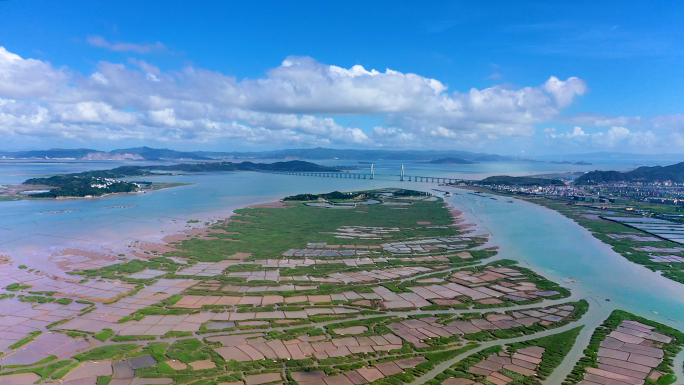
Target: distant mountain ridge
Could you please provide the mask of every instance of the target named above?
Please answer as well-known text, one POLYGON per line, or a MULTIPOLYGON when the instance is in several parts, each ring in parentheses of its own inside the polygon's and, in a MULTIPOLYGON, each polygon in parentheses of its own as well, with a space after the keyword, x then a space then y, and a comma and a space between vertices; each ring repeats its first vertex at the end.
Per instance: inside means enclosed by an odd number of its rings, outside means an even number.
POLYGON ((1 152, 0 154, 5 156, 17 158, 83 158, 92 153, 99 153, 100 151, 82 148, 78 149, 60 149, 55 148, 47 150, 24 151, 14 152, 1 152))
POLYGON ((492 156, 497 157, 497 160, 514 160, 513 157, 502 156, 453 150, 371 150, 339 149, 319 148, 309 149, 291 149, 257 152, 232 152, 228 153, 218 152, 197 152, 198 155, 213 157, 225 157, 267 159, 276 159, 297 158, 313 160, 329 160, 333 159, 342 160, 359 160, 363 161, 384 160, 396 160, 429 161, 442 158, 453 157, 468 160, 484 156, 492 156))
POLYGON ((174 171, 199 172, 239 171, 277 171, 300 172, 340 172, 338 168, 323 166, 314 163, 303 161, 292 161, 269 163, 255 163, 247 161, 238 163, 226 162, 196 163, 190 163, 171 165, 166 165, 139 167, 144 169, 174 171))
POLYGON ((10 152, 0 152, 1 156, 20 159, 67 159, 90 160, 151 160, 174 159, 205 160, 212 160, 212 158, 199 155, 194 152, 184 152, 166 149, 157 149, 146 147, 140 147, 138 148, 120 149, 109 152, 83 148, 79 149, 58 149, 10 152))
POLYGON ((667 166, 640 167, 634 170, 626 172, 610 171, 598 171, 589 172, 576 179, 574 183, 578 185, 588 185, 601 183, 622 182, 641 182, 648 183, 670 181, 677 183, 684 183, 684 162, 667 166))
POLYGON ((110 154, 130 154, 139 155, 147 160, 170 159, 181 159, 204 160, 211 160, 211 158, 199 155, 195 152, 184 152, 167 149, 157 149, 146 147, 141 147, 137 148, 121 149, 111 151, 110 154))
POLYGON ((427 163, 434 164, 473 164, 474 162, 459 158, 448 157, 446 158, 438 159, 427 162, 427 163))
MULTIPOLYGON (((428 162, 448 158, 460 159, 470 162, 534 162, 543 161, 558 162, 557 155, 528 158, 454 150, 419 150, 333 149, 327 148, 291 149, 253 152, 179 151, 163 148, 144 147, 118 149, 111 151, 104 151, 86 148, 70 149, 55 148, 47 150, 15 151, 0 151, 0 157, 19 159, 66 159, 89 160, 145 160, 149 161, 164 160, 180 160, 184 159, 201 161, 239 159, 259 159, 290 160, 295 159, 322 160, 391 161, 423 161, 428 162)), ((594 154, 563 155, 567 159, 588 159, 615 158, 628 159, 635 158, 650 159, 657 156, 633 154, 607 153, 592 153, 594 154)), ((588 165, 584 162, 572 161, 573 165, 588 165)), ((666 155, 663 157, 679 160, 676 155, 666 155)))
POLYGON ((247 159, 281 159, 286 160, 297 159, 320 160, 349 160, 372 161, 385 160, 430 161, 448 158, 459 159, 470 162, 493 161, 517 161, 521 160, 514 157, 491 154, 449 150, 368 150, 319 148, 307 149, 291 149, 256 152, 220 152, 198 151, 178 151, 167 149, 158 149, 146 147, 119 149, 108 152, 84 148, 76 149, 63 149, 55 148, 48 150, 18 151, 16 152, 0 151, 0 156, 19 159, 63 159, 96 160, 173 160, 181 159, 198 160, 247 159))

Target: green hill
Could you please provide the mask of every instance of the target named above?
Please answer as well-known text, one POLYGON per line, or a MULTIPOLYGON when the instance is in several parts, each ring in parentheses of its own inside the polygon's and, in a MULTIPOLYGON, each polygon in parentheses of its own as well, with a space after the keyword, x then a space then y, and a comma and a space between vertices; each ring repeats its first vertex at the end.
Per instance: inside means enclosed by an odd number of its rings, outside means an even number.
POLYGON ((438 159, 427 162, 427 163, 434 164, 471 164, 475 163, 473 162, 459 158, 449 157, 446 158, 438 159))
POLYGON ((684 161, 670 166, 654 166, 652 167, 644 166, 628 172, 608 171, 598 171, 589 172, 576 179, 574 183, 577 185, 589 185, 603 183, 626 182, 632 182, 651 183, 656 182, 671 181, 675 183, 684 183, 684 161))
MULTIPOLYGON (((97 170, 77 173, 58 175, 42 178, 33 178, 26 180, 23 184, 27 185, 48 186, 52 188, 49 192, 31 194, 30 197, 37 198, 76 197, 95 196, 101 196, 105 194, 134 192, 138 189, 138 185, 130 182, 121 181, 117 178, 147 176, 152 174, 134 166, 123 166, 109 170, 97 170)), ((139 183, 148 184, 148 182, 137 182, 139 183)))
POLYGON ((558 179, 549 179, 530 177, 517 177, 507 176, 494 176, 483 179, 480 183, 485 184, 498 185, 521 186, 565 186, 564 182, 558 179))

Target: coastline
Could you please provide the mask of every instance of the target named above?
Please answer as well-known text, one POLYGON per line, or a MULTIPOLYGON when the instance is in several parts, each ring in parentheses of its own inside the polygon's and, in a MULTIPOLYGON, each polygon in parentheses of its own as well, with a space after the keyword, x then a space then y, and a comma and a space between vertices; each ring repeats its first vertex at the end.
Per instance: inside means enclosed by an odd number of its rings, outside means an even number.
MULTIPOLYGON (((590 231, 558 212, 542 205, 511 197, 517 206, 501 203, 502 211, 478 205, 472 207, 483 207, 479 220, 492 230, 491 245, 500 246, 499 252, 493 259, 512 259, 553 281, 573 289, 573 294, 589 300, 602 309, 621 309, 684 331, 684 306, 684 285, 663 277, 641 265, 631 262, 613 250, 611 246, 596 238, 590 231), (552 245, 540 243, 535 240, 536 235, 554 239, 569 238, 569 242, 552 245), (565 282, 570 276, 582 282, 565 282), (515 221, 509 220, 514 215, 515 221), (528 218, 535 218, 533 223, 528 218)), ((488 203, 486 198, 485 203, 491 206, 499 203, 488 203)), ((458 191, 468 191, 452 187, 458 191)))
MULTIPOLYGON (((572 353, 565 355, 561 366, 556 369, 558 371, 554 373, 560 379, 564 378, 565 372, 573 368, 571 366, 579 358, 584 347, 584 345, 594 326, 599 325, 613 308, 623 308, 618 301, 607 303, 599 302, 603 300, 585 293, 582 285, 567 285, 567 282, 558 281, 557 274, 550 274, 541 267, 537 265, 524 266, 527 265, 527 255, 520 253, 520 249, 516 249, 527 240, 521 238, 512 237, 508 234, 501 231, 502 227, 515 228, 518 227, 524 229, 525 226, 525 215, 520 215, 523 211, 530 214, 532 217, 541 218, 540 221, 544 221, 545 217, 560 219, 554 223, 562 225, 568 224, 567 218, 557 216, 558 213, 552 213, 552 215, 546 215, 546 210, 539 208, 534 205, 527 206, 529 202, 516 202, 516 205, 511 205, 507 203, 490 201, 489 199, 483 199, 482 202, 474 202, 482 197, 474 198, 461 194, 444 200, 444 206, 439 201, 440 213, 445 214, 434 218, 439 218, 439 222, 430 217, 422 217, 432 211, 422 209, 424 206, 416 205, 414 216, 407 216, 408 212, 402 216, 401 211, 391 211, 392 209, 387 209, 388 213, 394 213, 387 216, 382 226, 400 226, 406 230, 419 231, 402 237, 395 236, 396 241, 393 240, 383 240, 382 238, 371 238, 379 240, 373 241, 374 244, 381 244, 382 242, 405 242, 410 245, 417 237, 414 236, 423 237, 424 240, 432 236, 429 234, 430 228, 450 229, 449 230, 434 230, 457 233, 453 230, 458 227, 461 233, 454 235, 458 237, 464 236, 463 238, 486 237, 483 243, 478 241, 479 247, 468 247, 473 250, 473 254, 465 253, 471 256, 458 256, 464 259, 473 258, 474 254, 483 253, 475 250, 487 250, 494 247, 501 247, 496 256, 480 260, 469 260, 477 264, 454 267, 449 270, 446 265, 441 265, 440 270, 427 273, 422 271, 424 277, 420 275, 411 276, 411 278, 403 278, 398 276, 385 277, 390 279, 385 279, 386 282, 405 282, 406 280, 425 279, 426 284, 440 283, 450 284, 464 280, 469 277, 451 275, 454 280, 449 279, 452 283, 446 283, 446 279, 453 271, 450 270, 459 269, 459 271, 470 271, 469 269, 487 269, 486 266, 501 259, 516 259, 521 263, 517 264, 520 268, 524 267, 529 270, 519 269, 524 271, 530 270, 539 274, 545 281, 557 281, 563 287, 572 287, 572 292, 567 294, 571 296, 548 301, 542 299, 542 302, 522 305, 504 306, 500 308, 490 307, 473 308, 471 309, 449 309, 448 313, 456 314, 469 313, 480 313, 483 315, 487 314, 487 318, 478 318, 478 326, 486 322, 500 322, 495 318, 516 310, 548 309, 550 306, 562 305, 568 301, 576 301, 586 296, 592 306, 580 313, 577 319, 574 319, 567 322, 572 322, 571 325, 559 326, 559 328, 552 327, 545 331, 534 330, 536 332, 528 335, 514 336, 515 335, 499 336, 499 335, 489 334, 491 332, 485 331, 482 336, 496 336, 496 341, 485 341, 482 345, 475 348, 479 351, 486 347, 495 344, 520 342, 536 339, 544 336, 550 336, 581 325, 587 326, 572 353), (517 217, 497 217, 496 215, 501 215, 502 210, 517 209, 522 211, 512 210, 519 215, 517 217), (439 276, 448 270, 447 276, 439 276), (427 232, 427 235, 420 235, 421 232, 427 232), (447 209, 448 215, 441 210, 447 209), (516 219, 516 221, 511 221, 510 218, 516 219), (427 226, 418 228, 418 226, 427 226), (518 258, 519 255, 524 258, 518 258)), ((249 329, 250 332, 258 332, 258 330, 251 330, 252 325, 261 328, 263 325, 265 332, 266 328, 282 330, 296 325, 288 326, 293 320, 279 319, 278 321, 251 321, 252 318, 241 318, 247 314, 253 314, 254 319, 270 317, 277 312, 274 305, 278 305, 277 311, 304 311, 307 309, 294 309, 292 304, 303 302, 314 302, 312 306, 307 305, 306 307, 308 309, 322 309, 335 298, 332 295, 342 295, 344 299, 338 299, 339 301, 349 302, 348 305, 353 303, 347 300, 365 298, 365 297, 351 298, 344 297, 344 294, 334 293, 334 294, 327 293, 321 281, 310 280, 320 286, 303 286, 288 290, 320 290, 320 292, 315 292, 315 295, 289 302, 283 300, 286 298, 297 298, 287 296, 292 294, 303 294, 303 293, 289 293, 283 296, 266 295, 266 293, 251 293, 253 295, 245 294, 247 291, 236 295, 230 293, 236 293, 237 287, 233 287, 233 284, 220 288, 226 281, 217 284, 216 281, 223 281, 223 275, 239 273, 239 269, 225 270, 226 264, 221 264, 227 259, 240 260, 252 254, 245 252, 244 255, 228 253, 229 247, 224 248, 223 253, 213 253, 217 255, 217 260, 223 258, 220 262, 213 261, 210 258, 203 260, 199 258, 199 254, 189 254, 188 257, 200 261, 199 265, 220 264, 221 265, 208 276, 197 276, 187 282, 178 283, 185 286, 174 288, 179 290, 175 293, 165 286, 160 284, 173 279, 165 279, 155 282, 153 274, 159 273, 156 269, 164 270, 147 264, 142 264, 146 270, 143 270, 152 273, 142 278, 153 277, 146 284, 155 288, 150 287, 149 290, 140 290, 140 296, 146 296, 142 301, 149 301, 144 303, 144 305, 154 305, 145 309, 157 311, 158 313, 149 313, 144 315, 143 320, 134 318, 134 312, 126 315, 125 318, 126 325, 121 325, 123 322, 114 324, 109 330, 114 330, 120 334, 110 341, 114 342, 126 341, 126 338, 130 338, 128 342, 139 341, 131 336, 150 335, 152 338, 140 338, 141 342, 135 342, 134 345, 140 344, 141 346, 148 342, 142 342, 144 340, 155 340, 155 342, 175 342, 175 337, 171 334, 164 336, 172 327, 179 326, 178 332, 184 327, 188 328, 183 332, 190 334, 184 336, 196 337, 198 341, 205 341, 205 337, 215 338, 220 332, 226 334, 225 331, 218 330, 212 332, 201 328, 200 324, 207 322, 209 319, 216 319, 219 322, 233 321, 231 328, 236 326, 235 320, 239 330, 230 330, 231 334, 243 333, 249 329), (260 307, 261 309, 253 312, 239 310, 248 310, 247 307, 238 308, 239 302, 235 301, 231 305, 230 311, 223 307, 211 308, 219 297, 222 300, 241 298, 240 301, 246 298, 245 303, 251 300, 258 299, 258 302, 250 303, 250 307, 260 307), (151 326, 144 322, 157 322, 157 318, 162 319, 162 316, 177 320, 175 324, 162 331, 161 324, 159 326, 151 326), (193 317, 188 319, 197 320, 202 322, 189 322, 185 317, 193 317), (329 295, 325 300, 319 300, 319 297, 329 295), (262 302, 264 298, 268 297, 270 302, 262 302), (200 283, 198 287, 195 287, 195 283, 200 283), (195 288, 191 290, 188 289, 191 287, 195 288), (288 324, 280 321, 287 321, 288 324), (277 301, 274 297, 279 297, 277 301), (188 316, 191 312, 194 314, 188 316), (223 318, 214 318, 214 317, 223 317, 223 318), (204 301, 204 302, 196 302, 196 301, 204 301)), ((270 199, 260 198, 247 199, 248 200, 259 201, 255 203, 236 203, 230 206, 222 206, 220 211, 222 214, 225 209, 231 209, 223 215, 217 215, 217 210, 199 211, 184 214, 182 219, 179 216, 165 222, 150 222, 152 224, 145 232, 126 238, 126 243, 117 242, 109 245, 100 244, 99 247, 111 254, 109 256, 79 249, 60 249, 61 256, 74 255, 75 257, 88 258, 95 261, 101 261, 102 263, 116 263, 117 261, 124 262, 116 257, 119 257, 119 254, 115 254, 121 249, 130 260, 131 256, 138 259, 147 259, 175 250, 171 243, 192 238, 195 239, 194 236, 200 239, 212 238, 212 234, 232 234, 225 230, 210 229, 215 224, 225 224, 230 222, 241 222, 251 220, 246 218, 258 218, 260 216, 250 212, 235 211, 242 208, 270 208, 270 209, 285 208, 282 202, 270 199), (142 238, 156 239, 158 242, 149 242, 142 238)), ((319 222, 316 224, 318 227, 306 227, 306 219, 315 214, 310 213, 299 217, 288 218, 288 220, 280 222, 282 228, 289 228, 302 225, 306 230, 300 231, 309 234, 313 232, 329 231, 330 229, 321 230, 321 224, 336 223, 330 219, 330 216, 325 216, 326 213, 336 212, 343 212, 339 210, 315 209, 317 213, 322 214, 326 222, 319 222), (299 222, 292 218, 299 218, 299 222)), ((442 312, 447 315, 447 311, 442 308, 423 308, 415 303, 416 311, 394 311, 389 307, 382 307, 379 309, 389 316, 406 317, 408 322, 421 322, 411 316, 424 317, 426 321, 436 313, 442 312)), ((349 320, 344 317, 333 316, 336 319, 320 318, 313 313, 310 315, 307 313, 305 317, 310 319, 313 326, 325 326, 333 322, 340 322, 340 326, 350 326, 342 322, 362 322, 374 316, 377 317, 377 313, 362 313, 349 320)), ((63 329, 80 330, 85 326, 77 324, 83 320, 88 320, 87 322, 92 322, 89 317, 91 317, 96 320, 94 322, 104 322, 99 319, 103 317, 101 314, 108 314, 110 302, 94 300, 102 302, 94 305, 93 309, 98 306, 98 310, 89 315, 86 312, 79 314, 77 320, 69 324, 70 326, 63 329)), ((363 245, 364 241, 358 243, 356 241, 344 240, 349 238, 343 235, 339 241, 334 240, 336 248, 369 250, 371 246, 363 245), (350 246, 341 245, 347 243, 355 244, 350 246)), ((289 239, 281 238, 282 242, 279 242, 276 236, 277 231, 267 233, 267 244, 277 253, 278 259, 287 254, 281 253, 277 246, 286 245, 289 239)), ((417 380, 421 381, 432 378, 432 375, 442 371, 463 357, 455 357, 444 362, 417 380)), ((398 295, 385 286, 377 286, 378 290, 373 293, 365 293, 374 296, 376 295, 391 304, 392 296, 398 295)), ((105 275, 88 275, 91 283, 100 281, 103 285, 111 282, 104 282, 112 277, 105 278, 105 275)), ((53 254, 51 262, 58 264, 61 262, 63 267, 73 268, 73 270, 79 270, 68 264, 68 259, 54 260, 56 258, 53 254)), ((281 214, 288 215, 287 210, 262 210, 276 217, 281 214)), ((131 290, 131 293, 137 293, 130 282, 135 282, 121 280, 122 285, 131 290)), ((248 271, 260 271, 262 269, 275 271, 269 268, 274 266, 256 266, 248 271)), ((362 209, 354 212, 363 214, 349 214, 354 216, 365 217, 369 209, 362 209)), ((263 225, 255 226, 261 230, 274 228, 262 224, 267 222, 258 222, 257 220, 253 219, 254 223, 259 223, 263 225)), ((563 240, 552 232, 548 234, 550 241, 563 240)), ((255 285, 263 285, 263 282, 253 282, 251 285, 244 285, 245 288, 259 288, 255 285)), ((425 351, 415 350, 416 355, 424 355, 428 357, 435 357, 425 351)), ((300 247, 311 247, 305 243, 307 240, 306 238, 299 239, 300 247)), ((371 224, 351 223, 349 227, 371 226, 371 224)), ((440 241, 445 243, 459 243, 464 241, 455 238, 448 241, 440 241)), ((591 238, 586 229, 579 228, 579 233, 591 238)), ((328 332, 332 338, 339 338, 338 331, 328 332)), ((412 286, 410 289, 415 296, 419 289, 413 291, 413 287, 428 288, 429 286, 412 286)), ((182 265, 186 258, 171 257, 182 265)), ((71 281, 78 281, 83 276, 69 276, 71 281)), ((463 326, 464 322, 458 317, 454 318, 457 324, 463 326)), ((248 241, 237 247, 249 246, 249 238, 241 238, 248 241)), ((286 377, 290 369, 286 365, 283 373, 286 377)), ((117 317, 112 316, 112 320, 123 320, 117 312, 117 317)), ((104 326, 93 327, 93 333, 103 328, 104 326)), ((324 270, 326 265, 316 265, 318 270, 324 270)), ((398 332, 399 343, 405 332, 398 332)), ((188 277, 171 277, 179 280, 186 280, 188 277)), ((257 255, 258 249, 242 249, 249 252, 257 250, 255 253, 257 255)), ((326 239, 326 246, 331 246, 330 239, 326 239)), ((572 224, 571 229, 577 230, 577 224, 572 224)), ((572 238, 574 234, 568 231, 567 237, 572 238)), ((310 242, 321 242, 321 239, 308 240, 310 242)), ((82 294, 81 292, 71 295, 75 298, 82 294)), ((511 282, 520 278, 510 278, 511 285, 516 285, 511 282)), ((316 356, 316 360, 320 363, 323 358, 316 356)), ((403 289, 397 290, 400 294, 405 294, 403 289)), ((383 266, 379 266, 376 268, 390 270, 383 266)), ((600 242, 594 239, 592 246, 600 242)), ((423 246, 415 254, 421 254, 423 246)), ((544 232, 537 230, 538 234, 545 235, 544 232)), ((545 256, 557 257, 553 254, 546 254, 545 256)), ((280 272, 280 268, 276 262, 277 271, 280 272)), ((467 325, 475 325, 475 320, 467 325)), ((322 328, 324 336, 327 328, 322 328)), ((248 371, 240 366, 240 371, 248 371)), ((542 323, 541 325, 548 326, 550 323, 542 323)), ((438 199, 430 198, 432 203, 438 199)), ((320 234, 331 234, 330 232, 322 232, 320 234)), ((232 371, 235 371, 235 366, 230 367, 232 371)), ((426 191, 433 185, 427 185, 426 191)), ((395 345, 398 350, 402 345, 395 345)), ((205 245, 212 242, 203 241, 205 245)), ((486 305, 492 305, 493 303, 482 303, 486 305)), ((363 331, 373 332, 367 328, 363 331)), ((389 285, 394 288, 399 288, 395 285, 389 285)), ((231 241, 223 237, 222 240, 231 241)), ((355 287, 351 287, 351 291, 354 291, 355 287)), ((142 276, 131 277, 136 279, 142 276)), ((539 286, 539 289, 544 290, 542 286, 539 286)), ((313 260, 317 259, 315 257, 310 257, 313 260)), ((355 271, 357 266, 352 266, 355 271)), ((275 288, 282 289, 279 285, 275 288)), ((299 204, 301 208, 306 206, 299 204)), ((530 259, 530 263, 533 263, 533 259, 530 259)), ((348 282, 344 282, 344 285, 348 285, 348 282)), ((261 291, 269 291, 265 288, 261 291)), ((288 352, 287 360, 290 360, 288 352)), ((389 329, 396 332, 399 330, 389 329)), ((454 190, 454 191, 465 191, 465 190, 454 190)), ((367 255, 367 254, 356 254, 356 255, 367 255)), ((306 254, 302 255, 306 259, 306 254)), ((468 284, 467 282, 462 282, 463 284, 468 284)), ((98 297, 98 298, 108 298, 108 297, 98 297)), ((436 264, 441 262, 432 262, 436 264)), ((289 277, 289 274, 283 274, 289 277)), ((436 334, 435 337, 441 336, 436 334)), ((373 206, 373 207, 382 207, 380 206, 373 206)), ((245 278, 249 282, 249 278, 245 278)), ((584 238, 579 240, 581 242, 584 238)), ((553 382, 553 383, 560 383, 560 382, 553 382)), ((505 290, 505 287, 501 286, 505 290)))
MULTIPOLYGON (((287 208, 280 199, 269 198, 255 199, 247 204, 233 205, 220 212, 207 212, 202 215, 193 215, 192 220, 180 219, 150 228, 145 233, 138 233, 133 237, 127 237, 122 240, 110 243, 102 243, 89 247, 82 244, 70 245, 51 250, 48 261, 56 255, 61 255, 66 250, 74 250, 78 256, 89 255, 96 256, 94 259, 107 261, 112 264, 132 259, 147 259, 154 256, 150 251, 156 251, 160 253, 177 250, 172 243, 193 239, 193 236, 197 236, 201 239, 211 238, 211 233, 228 233, 223 230, 210 229, 213 225, 241 220, 235 216, 235 210, 246 208, 287 208)), ((477 218, 469 215, 465 212, 457 209, 445 202, 448 209, 453 218, 453 223, 464 235, 490 237, 488 231, 481 235, 480 226, 472 220, 477 218)), ((429 191, 432 185, 428 185, 420 190, 429 191)), ((31 263, 22 259, 22 264, 31 263)), ((492 249, 488 244, 486 249, 492 249)), ((70 276, 63 275, 64 279, 70 276)))
MULTIPOLYGON (((189 239, 191 234, 209 233, 213 231, 208 227, 220 222, 230 221, 237 209, 263 205, 274 205, 280 201, 271 198, 258 197, 246 205, 242 204, 227 205, 223 210, 189 214, 183 218, 176 216, 164 222, 159 221, 153 226, 147 226, 143 229, 138 229, 135 234, 123 234, 118 240, 103 239, 99 241, 90 241, 78 239, 69 240, 65 244, 38 249, 34 246, 25 245, 18 250, 2 250, 0 254, 10 257, 14 265, 24 265, 54 276, 66 279, 73 279, 67 272, 59 267, 70 264, 61 256, 70 255, 91 259, 96 266, 96 261, 108 261, 107 265, 125 261, 119 258, 134 259, 143 259, 151 257, 145 251, 174 247, 168 243, 189 239), (136 248, 134 244, 144 245, 144 249, 136 248)), ((130 195, 129 192, 115 195, 130 195)))
MULTIPOLYGON (((542 196, 511 194, 479 187, 473 187, 467 186, 464 190, 476 191, 497 196, 516 199, 549 209, 571 220, 592 234, 595 239, 609 247, 627 261, 645 268, 674 282, 684 285, 684 269, 677 264, 666 263, 652 259, 653 253, 660 254, 667 253, 672 255, 667 256, 676 256, 681 253, 676 252, 673 248, 682 247, 682 244, 658 236, 626 224, 601 218, 601 211, 593 207, 546 196, 542 196), (636 242, 623 238, 633 236, 636 231, 637 236, 646 237, 656 236, 657 240, 636 242), (584 209, 584 214, 578 211, 584 209)), ((602 215, 612 215, 622 216, 626 214, 607 210, 602 215)))
MULTIPOLYGON (((145 190, 128 192, 111 193, 107 193, 97 196, 85 196, 81 197, 77 196, 70 196, 50 198, 36 198, 30 197, 28 193, 24 195, 15 193, 14 195, 0 195, 0 198, 6 198, 4 199, 0 199, 0 202, 5 202, 25 200, 36 201, 67 200, 96 199, 109 198, 117 196, 121 196, 151 193, 157 191, 167 189, 192 185, 192 183, 170 182, 161 182, 165 185, 157 185, 145 190)), ((49 186, 39 186, 31 186, 31 188, 27 190, 20 190, 23 191, 28 191, 38 189, 53 189, 49 186)), ((7 187, 16 187, 16 185, 7 185, 7 187)))

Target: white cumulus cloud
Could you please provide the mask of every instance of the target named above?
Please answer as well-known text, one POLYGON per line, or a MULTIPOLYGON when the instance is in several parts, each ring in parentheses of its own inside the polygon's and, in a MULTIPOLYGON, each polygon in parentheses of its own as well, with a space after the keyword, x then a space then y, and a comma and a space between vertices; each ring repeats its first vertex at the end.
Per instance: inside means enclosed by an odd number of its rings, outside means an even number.
MULTIPOLYGON (((540 86, 515 89, 499 86, 462 92, 452 91, 439 80, 388 69, 380 71, 356 65, 348 69, 321 63, 310 57, 290 56, 262 78, 240 80, 218 72, 190 66, 174 71, 163 71, 146 61, 131 59, 126 63, 99 62, 90 74, 81 75, 66 68, 57 68, 45 61, 23 58, 0 46, 0 132, 10 135, 57 136, 86 140, 94 138, 110 140, 132 139, 162 141, 191 141, 204 142, 225 139, 235 139, 256 142, 314 144, 349 144, 369 146, 442 146, 467 144, 504 137, 529 137, 535 134, 535 124, 555 119, 578 96, 587 92, 586 83, 577 77, 563 80, 552 77, 540 86), (386 125, 373 128, 346 127, 337 123, 335 115, 373 115, 382 117, 386 125)), ((119 51, 148 52, 164 49, 163 44, 141 45, 108 42, 95 36, 88 41, 93 45, 119 51)))
POLYGON ((651 131, 632 131, 624 127, 612 127, 605 131, 601 131, 590 133, 585 132, 582 127, 576 126, 571 130, 561 134, 547 133, 546 137, 553 140, 568 144, 585 147, 598 148, 623 148, 637 149, 641 151, 661 144, 655 134, 651 131))

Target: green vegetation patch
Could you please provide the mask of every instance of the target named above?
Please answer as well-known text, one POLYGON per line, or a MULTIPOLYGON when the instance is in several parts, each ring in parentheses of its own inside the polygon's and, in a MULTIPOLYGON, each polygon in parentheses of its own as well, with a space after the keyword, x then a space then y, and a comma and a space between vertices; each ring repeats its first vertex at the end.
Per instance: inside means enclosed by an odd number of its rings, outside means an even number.
POLYGON ((28 285, 22 285, 18 283, 15 283, 8 285, 5 289, 9 291, 18 291, 28 289, 32 286, 28 285))
POLYGON ((510 344, 508 346, 508 350, 511 354, 520 349, 531 346, 538 346, 546 349, 542 356, 542 362, 538 365, 536 370, 542 380, 546 379, 563 360, 572 348, 583 326, 582 326, 560 333, 536 339, 510 344))
POLYGON ((115 264, 96 269, 84 270, 76 274, 87 276, 91 278, 96 277, 100 277, 110 279, 116 279, 136 283, 134 282, 152 281, 152 279, 146 280, 131 279, 126 276, 149 269, 167 271, 171 273, 175 272, 181 265, 168 258, 160 257, 155 257, 147 260, 134 259, 124 263, 115 264))
MULTIPOLYGON (((666 383, 674 378, 673 358, 681 351, 684 344, 684 333, 676 329, 642 317, 620 310, 615 310, 611 314, 602 324, 601 326, 597 327, 592 335, 589 345, 585 351, 585 355, 577 363, 571 372, 564 381, 562 385, 575 385, 583 379, 587 367, 598 367, 598 350, 602 341, 624 321, 627 320, 635 321, 646 325, 654 327, 656 332, 666 335, 672 338, 671 342, 662 346, 664 356, 660 365, 654 369, 669 376, 662 380, 666 383)), ((644 385, 660 385, 662 382, 654 382, 647 379, 644 385)))
POLYGON ((41 331, 35 331, 31 332, 25 337, 13 344, 8 347, 11 349, 16 349, 30 342, 43 332, 41 331))
MULTIPOLYGON (((480 377, 469 372, 468 369, 472 366, 486 359, 489 355, 497 353, 502 350, 502 346, 496 345, 482 350, 466 357, 450 367, 450 368, 439 374, 433 379, 426 382, 429 385, 440 385, 445 380, 452 377, 459 378, 463 378, 484 383, 486 383, 480 377)), ((470 347, 471 349, 479 346, 477 345, 466 345, 466 347, 470 347)), ((422 364, 417 367, 420 367, 422 364)))
POLYGON ((157 336, 149 335, 127 335, 125 336, 116 336, 111 339, 111 341, 116 342, 127 342, 134 341, 151 340, 155 340, 157 336))
MULTIPOLYGON (((417 200, 402 208, 400 215, 390 206, 378 204, 364 206, 362 216, 354 210, 339 210, 308 206, 297 202, 287 203, 293 207, 288 209, 276 208, 253 208, 236 210, 237 218, 211 227, 224 230, 230 234, 214 233, 211 239, 192 238, 175 245, 181 252, 168 252, 165 256, 175 256, 210 262, 225 260, 226 256, 241 252, 252 253, 252 258, 267 258, 280 257, 281 253, 289 249, 304 248, 308 242, 321 242, 331 244, 344 243, 333 234, 340 226, 367 226, 392 228, 398 227, 401 231, 391 232, 391 238, 379 240, 356 239, 343 242, 361 245, 371 245, 405 240, 412 237, 446 237, 458 235, 458 229, 451 225, 453 219, 442 200, 432 201, 417 200), (429 221, 435 226, 446 226, 446 228, 429 228, 417 226, 418 221, 429 221)), ((297 273, 291 271, 283 274, 297 273)))
POLYGON ((166 354, 170 359, 176 359, 186 364, 191 362, 209 359, 212 355, 207 351, 206 345, 194 337, 189 339, 178 340, 168 347, 166 354))
POLYGON ((80 361, 112 359, 119 358, 127 354, 137 350, 141 347, 136 344, 117 344, 113 345, 109 345, 96 348, 83 353, 78 354, 72 357, 80 361))
MULTIPOLYGON (((579 301, 566 303, 565 305, 571 305, 575 308, 562 321, 556 322, 549 325, 543 325, 539 323, 529 326, 521 326, 507 329, 481 330, 480 332, 463 335, 463 339, 477 341, 488 341, 500 339, 506 339, 518 337, 525 335, 529 335, 548 330, 557 328, 579 320, 589 309, 589 304, 585 299, 579 301)), ((484 318, 487 313, 465 313, 460 320, 466 320, 476 318, 484 318)), ((444 322, 451 322, 451 319, 444 322)), ((507 313, 513 312, 509 310, 507 313)))
POLYGON ((92 335, 94 339, 104 342, 113 337, 114 337, 114 330, 107 328, 108 329, 104 329, 100 332, 92 335))
POLYGON ((58 377, 59 372, 61 372, 65 367, 69 370, 73 369, 71 365, 78 365, 72 360, 63 360, 56 362, 52 363, 42 366, 31 368, 23 369, 12 371, 6 371, 0 374, 0 378, 2 378, 1 376, 26 373, 34 373, 38 374, 42 378, 37 382, 41 383, 49 378, 60 378, 61 376, 58 377))

